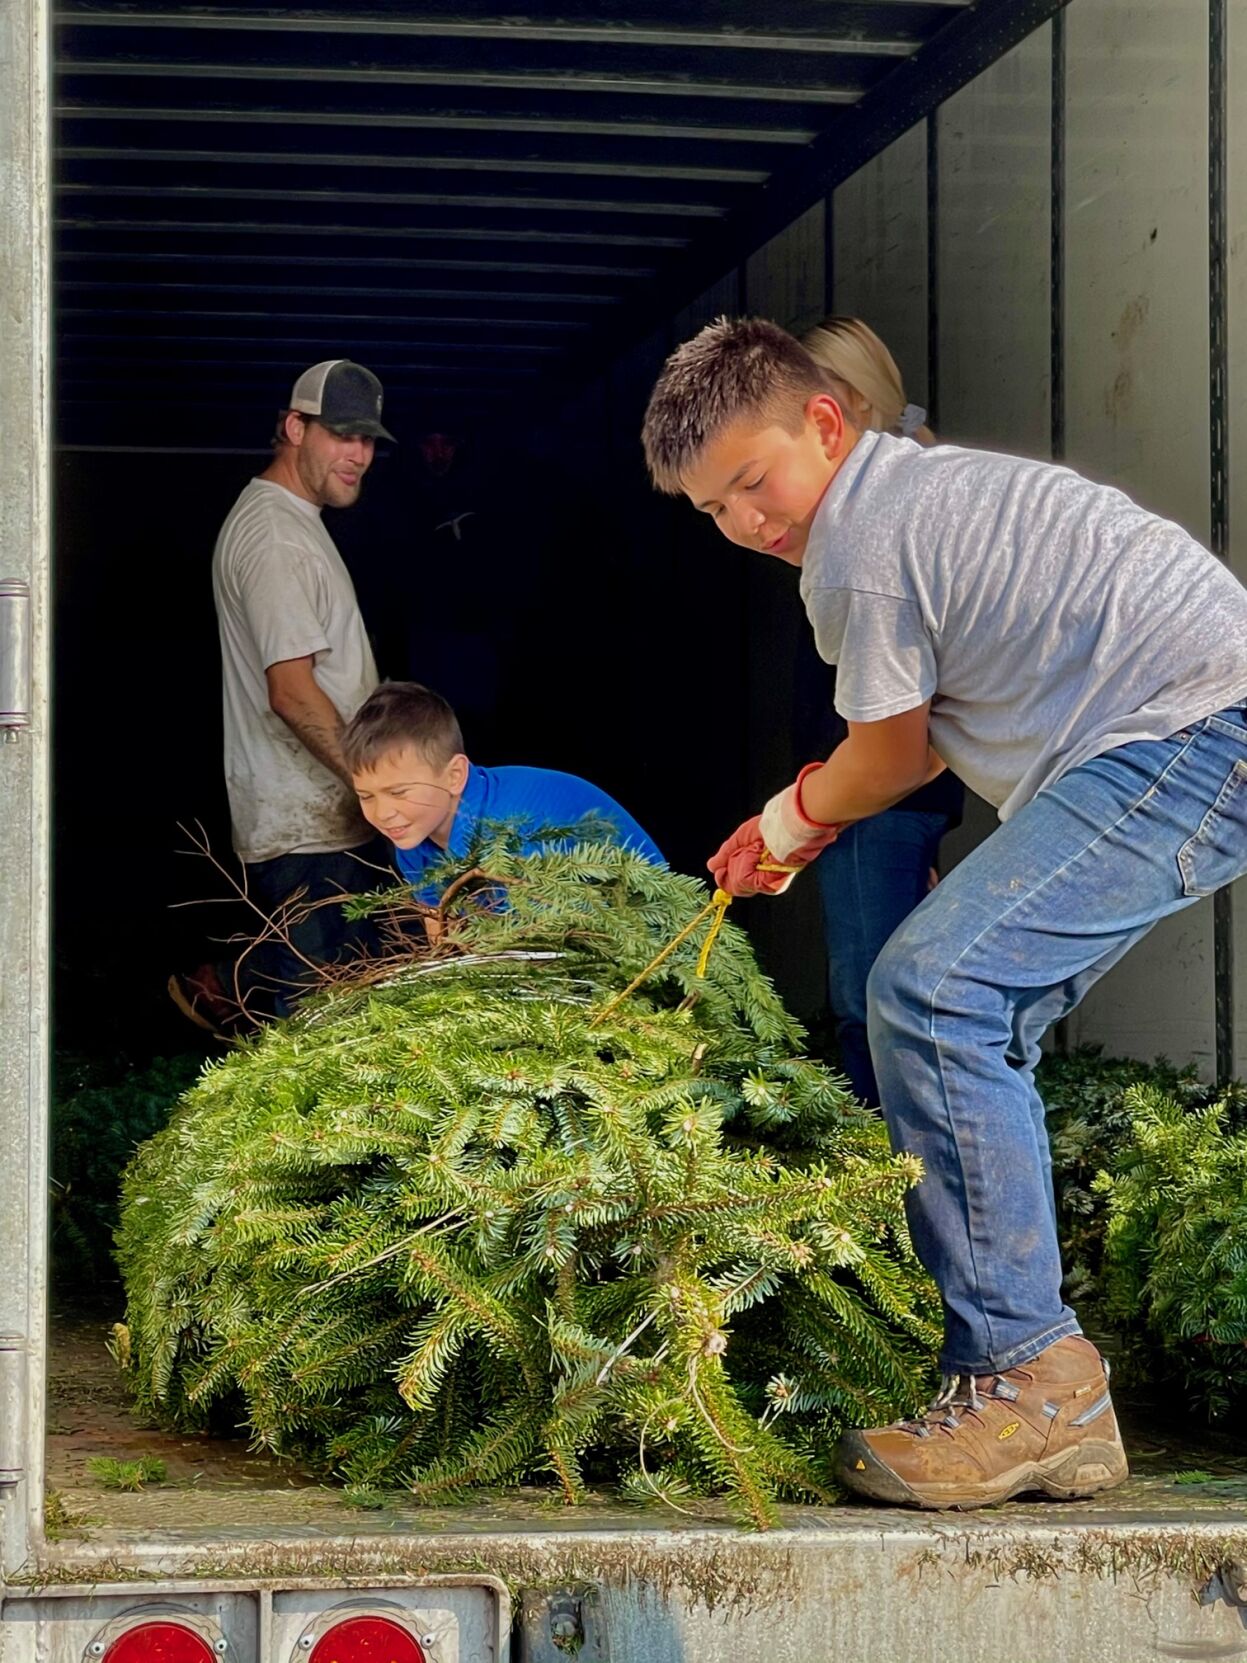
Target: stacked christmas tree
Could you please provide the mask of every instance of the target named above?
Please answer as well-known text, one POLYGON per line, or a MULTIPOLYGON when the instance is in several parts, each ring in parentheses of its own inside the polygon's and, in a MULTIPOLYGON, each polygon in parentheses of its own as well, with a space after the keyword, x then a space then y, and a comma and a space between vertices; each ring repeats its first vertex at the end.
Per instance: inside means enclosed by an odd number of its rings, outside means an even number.
POLYGON ((137 1393, 146 1408, 182 1426, 240 1411, 260 1444, 330 1472, 363 1494, 397 1486, 439 1501, 481 1486, 553 1477, 569 1501, 597 1482, 688 1508, 694 1496, 726 1492, 743 1518, 765 1525, 777 1496, 827 1497, 833 1438, 844 1424, 876 1423, 922 1398, 936 1337, 936 1300, 907 1243, 902 1197, 920 1175, 822 1066, 801 1056, 802 1035, 759 970, 743 933, 726 925, 698 977, 704 922, 627 998, 618 995, 706 906, 703 886, 602 843, 516 858, 501 838, 477 853, 484 878, 455 887, 433 948, 396 929, 394 955, 339 982, 207 1072, 127 1172, 120 1243, 137 1393))

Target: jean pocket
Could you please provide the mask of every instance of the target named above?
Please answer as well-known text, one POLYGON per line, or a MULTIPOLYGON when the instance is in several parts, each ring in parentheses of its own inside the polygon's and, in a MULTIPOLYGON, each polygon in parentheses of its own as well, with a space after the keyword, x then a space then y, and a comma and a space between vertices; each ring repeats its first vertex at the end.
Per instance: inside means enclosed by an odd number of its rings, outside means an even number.
POLYGON ((1242 875, 1247 868, 1247 761, 1240 759, 1234 763, 1217 798, 1204 817, 1196 833, 1183 844, 1177 855, 1185 895, 1189 897, 1207 896, 1242 875))

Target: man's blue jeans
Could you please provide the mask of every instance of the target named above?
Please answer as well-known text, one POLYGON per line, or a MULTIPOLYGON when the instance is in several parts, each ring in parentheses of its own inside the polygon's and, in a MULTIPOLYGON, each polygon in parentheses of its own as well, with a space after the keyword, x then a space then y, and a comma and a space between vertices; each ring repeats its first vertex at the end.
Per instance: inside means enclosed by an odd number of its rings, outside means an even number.
POLYGON ((1059 1338, 1079 1332, 1074 1312, 1063 1303, 1048 1140, 1033 1074, 1044 1030, 1074 1007, 1092 984, 1161 918, 1186 908, 1247 871, 1247 714, 1234 708, 1198 722, 1165 740, 1130 743, 1083 764, 1040 793, 949 875, 892 936, 874 966, 868 988, 870 1044, 893 1148, 920 1155, 927 1174, 909 1195, 908 1214, 916 1250, 940 1287, 946 1316, 942 1368, 948 1373, 992 1373, 1026 1362, 1059 1338))
POLYGON ((822 902, 828 973, 828 996, 844 1070, 857 1098, 876 1107, 880 1101, 867 1035, 867 978, 877 956, 896 928, 928 894, 930 869, 935 865, 939 844, 951 822, 947 814, 895 808, 850 826, 812 863, 822 902))

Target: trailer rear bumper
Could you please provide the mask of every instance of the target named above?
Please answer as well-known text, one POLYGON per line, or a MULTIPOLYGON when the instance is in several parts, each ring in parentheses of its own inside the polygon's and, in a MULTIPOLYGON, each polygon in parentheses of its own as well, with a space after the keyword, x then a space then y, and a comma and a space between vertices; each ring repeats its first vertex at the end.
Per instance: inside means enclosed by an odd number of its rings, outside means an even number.
POLYGON ((85 1658, 90 1637, 120 1616, 147 1607, 189 1608, 212 1621, 238 1663, 277 1663, 296 1656, 310 1617, 353 1601, 388 1601, 410 1611, 452 1613, 456 1643, 436 1663, 544 1663, 571 1653, 552 1638, 575 1630, 583 1663, 609 1658, 616 1663, 806 1663, 838 1657, 858 1663, 995 1663, 1003 1654, 1018 1663, 1135 1663, 1148 1658, 1247 1659, 1247 1515, 1235 1507, 1158 1522, 1048 1508, 929 1519, 851 1509, 792 1512, 781 1529, 759 1536, 727 1526, 659 1528, 638 1514, 550 1527, 548 1518, 501 1529, 477 1508, 468 1527, 430 1534, 372 1514, 356 1534, 285 1530, 279 1540, 242 1532, 213 1539, 163 1525, 144 1539, 117 1529, 84 1543, 50 1543, 28 1581, 5 1590, 0 1645, 2 1663, 85 1658), (512 1611, 520 1604, 525 1618, 511 1641, 512 1611))

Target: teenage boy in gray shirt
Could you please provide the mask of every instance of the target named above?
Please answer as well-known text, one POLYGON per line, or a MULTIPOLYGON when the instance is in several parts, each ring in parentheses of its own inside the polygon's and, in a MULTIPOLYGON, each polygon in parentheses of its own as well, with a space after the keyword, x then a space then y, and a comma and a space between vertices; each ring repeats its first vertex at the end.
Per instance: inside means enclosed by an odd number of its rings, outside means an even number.
POLYGON ((786 332, 761 320, 718 320, 669 358, 649 403, 643 441, 657 487, 686 495, 733 541, 801 567, 801 590, 822 657, 837 666, 836 704, 850 735, 824 764, 812 764, 724 843, 709 864, 717 882, 736 895, 776 893, 846 825, 886 809, 947 766, 998 808, 1002 827, 946 878, 890 938, 868 985, 870 1043, 893 1147, 921 1156, 925 1175, 907 1200, 915 1247, 940 1286, 945 1315, 944 1388, 923 1417, 845 1435, 838 1458, 846 1486, 876 1500, 930 1507, 987 1505, 1033 1489, 1067 1500, 1113 1487, 1128 1473, 1102 1360, 1063 1301, 1049 1150, 1033 1072, 1043 1032, 1157 922, 1247 871, 1247 590, 1185 531, 1061 466, 854 431, 824 373, 786 332))

